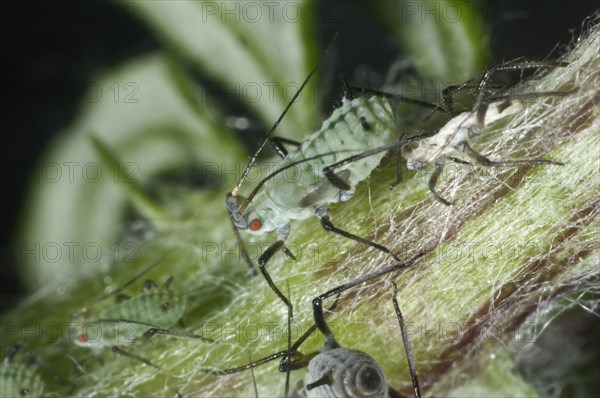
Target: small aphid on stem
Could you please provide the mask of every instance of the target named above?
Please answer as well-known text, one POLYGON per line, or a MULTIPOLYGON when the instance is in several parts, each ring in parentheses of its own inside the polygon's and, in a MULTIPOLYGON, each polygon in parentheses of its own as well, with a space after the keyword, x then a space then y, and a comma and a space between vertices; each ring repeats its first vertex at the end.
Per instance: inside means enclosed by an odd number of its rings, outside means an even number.
POLYGON ((145 269, 114 292, 100 298, 90 305, 81 309, 71 316, 71 321, 74 331, 71 336, 76 345, 96 349, 110 347, 114 353, 128 357, 158 369, 159 367, 147 359, 121 348, 146 340, 157 334, 162 335, 195 339, 207 342, 213 342, 204 336, 189 332, 179 327, 175 328, 181 321, 186 309, 186 296, 178 294, 176 290, 172 288, 173 277, 169 277, 163 285, 159 287, 155 282, 149 279, 144 282, 141 292, 133 296, 129 296, 123 293, 124 288, 132 284, 143 275, 158 264, 158 262, 145 269), (114 303, 106 303, 110 299, 114 299, 114 303))

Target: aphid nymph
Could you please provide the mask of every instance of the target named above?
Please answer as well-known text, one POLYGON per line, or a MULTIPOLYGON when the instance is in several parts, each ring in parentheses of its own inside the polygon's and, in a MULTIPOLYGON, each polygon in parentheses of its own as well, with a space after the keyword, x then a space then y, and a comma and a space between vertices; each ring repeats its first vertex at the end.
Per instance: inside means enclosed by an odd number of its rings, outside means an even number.
POLYGON ((97 300, 93 306, 85 307, 74 314, 70 319, 74 327, 73 340, 79 346, 94 348, 111 347, 112 351, 118 354, 132 358, 153 367, 158 368, 158 366, 138 355, 124 350, 119 346, 129 346, 136 342, 145 340, 157 334, 197 339, 207 342, 212 341, 203 336, 188 332, 180 328, 174 328, 181 320, 186 310, 186 296, 178 294, 176 290, 172 288, 173 277, 169 277, 160 288, 153 280, 146 280, 143 284, 142 291, 131 297, 123 293, 124 287, 128 286, 157 264, 153 264, 137 275, 116 291, 97 300), (105 302, 110 298, 116 299, 112 304, 105 302))
POLYGON ((6 355, 0 364, 0 398, 31 397, 40 397, 46 391, 46 383, 44 382, 40 373, 40 368, 44 368, 47 373, 51 375, 54 380, 58 382, 63 382, 59 376, 55 374, 51 367, 47 364, 36 354, 23 346, 19 344, 11 344, 6 355))

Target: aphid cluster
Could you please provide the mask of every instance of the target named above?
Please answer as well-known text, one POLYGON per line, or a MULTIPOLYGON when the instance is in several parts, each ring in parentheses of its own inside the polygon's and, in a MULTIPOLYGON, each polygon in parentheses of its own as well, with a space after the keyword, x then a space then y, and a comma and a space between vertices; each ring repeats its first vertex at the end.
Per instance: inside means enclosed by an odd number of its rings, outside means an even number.
MULTIPOLYGON (((293 313, 293 305, 275 284, 264 266, 277 250, 283 250, 290 258, 294 256, 284 244, 290 234, 290 220, 303 220, 314 214, 318 217, 324 229, 384 252, 393 258, 395 265, 349 281, 316 297, 313 301, 313 315, 315 323, 293 346, 289 340, 287 349, 243 366, 208 372, 220 375, 238 373, 281 357, 279 370, 287 373, 285 391, 287 397, 289 386, 289 371, 300 366, 308 366, 309 377, 290 397, 393 397, 402 395, 388 385, 383 369, 366 353, 342 347, 336 340, 326 321, 322 306, 324 299, 341 293, 356 286, 386 274, 412 265, 423 253, 404 263, 387 247, 332 225, 329 204, 351 199, 357 184, 367 178, 390 149, 401 148, 409 169, 423 169, 433 163, 435 168, 428 185, 434 198, 445 205, 452 205, 435 190, 446 160, 469 164, 470 162, 454 157, 454 153, 464 153, 473 161, 484 166, 511 166, 521 164, 563 165, 561 162, 544 159, 517 159, 494 161, 477 152, 470 146, 469 141, 478 137, 488 125, 523 109, 525 100, 547 97, 568 95, 574 91, 565 91, 518 94, 501 93, 493 96, 486 96, 486 90, 492 74, 505 70, 546 69, 569 66, 565 63, 540 62, 508 63, 492 68, 461 85, 444 89, 444 100, 439 104, 431 104, 370 90, 361 90, 371 95, 344 99, 341 107, 335 110, 318 130, 288 153, 271 133, 278 125, 279 119, 269 132, 259 151, 269 143, 276 147, 282 159, 275 171, 260 182, 247 198, 237 194, 248 169, 244 173, 238 184, 226 199, 234 230, 243 248, 239 229, 256 235, 275 231, 278 239, 258 258, 258 266, 269 286, 288 308, 288 326, 293 313), (449 121, 436 131, 400 137, 394 119, 393 106, 395 102, 406 102, 427 107, 450 116, 449 121), (298 349, 310 333, 317 329, 325 336, 325 346, 321 352, 306 356, 299 353, 298 349), (476 100, 473 109, 461 112, 455 110, 453 95, 470 88, 475 88, 476 100), (297 167, 304 178, 295 185, 282 179, 282 172, 291 167, 297 167)), ((394 304, 400 325, 413 383, 413 393, 416 398, 421 395, 414 359, 398 303, 394 297, 394 304)), ((249 257, 245 255, 248 266, 254 267, 249 257)), ((256 153, 248 168, 256 161, 256 153)))
MULTIPOLYGON (((481 135, 487 126, 522 109, 526 100, 569 95, 572 91, 547 92, 528 94, 486 94, 492 74, 503 70, 546 69, 569 66, 564 63, 528 62, 502 64, 458 86, 447 88, 439 105, 377 91, 347 87, 347 95, 319 129, 301 143, 279 138, 272 134, 296 98, 292 100, 268 133, 226 201, 233 229, 249 268, 254 271, 255 266, 244 248, 241 231, 257 235, 274 233, 277 238, 258 258, 258 267, 267 284, 287 308, 288 344, 276 353, 241 366, 219 369, 206 364, 205 373, 220 376, 243 372, 278 359, 280 372, 286 373, 284 395, 292 397, 402 397, 388 381, 385 370, 367 353, 355 348, 346 348, 336 338, 326 319, 344 299, 343 294, 358 286, 411 266, 427 253, 421 251, 407 261, 384 245, 333 224, 330 204, 351 199, 358 184, 367 179, 390 150, 400 150, 409 170, 421 170, 433 164, 434 170, 428 184, 434 198, 445 205, 451 205, 450 201, 438 193, 436 186, 447 160, 470 163, 453 156, 458 153, 483 166, 509 166, 521 164, 563 165, 557 161, 545 159, 515 159, 494 161, 474 150, 468 142, 481 135), (317 295, 312 302, 313 325, 296 341, 292 341, 290 327, 293 317, 293 301, 275 284, 265 266, 275 253, 281 250, 292 259, 295 255, 286 245, 292 222, 308 219, 315 215, 323 229, 384 253, 394 262, 376 271, 357 277, 317 295), (436 112, 446 114, 449 120, 437 130, 410 134, 399 130, 394 110, 400 102, 431 109, 428 119, 436 112), (268 145, 273 146, 281 159, 274 171, 256 185, 248 196, 243 197, 240 192, 248 172, 257 160, 259 152, 268 145), (476 96, 473 109, 456 112, 453 95, 473 88, 476 96), (326 340, 321 351, 305 355, 299 349, 310 335, 318 331, 326 340), (295 386, 290 386, 290 371, 308 367, 307 377, 295 386), (293 168, 300 177, 293 184, 286 179, 283 172, 293 168), (324 301, 334 296, 335 300, 328 309, 324 309, 324 301)), ((160 285, 150 279, 138 282, 145 275, 161 263, 157 262, 140 272, 116 290, 79 309, 70 319, 73 329, 69 336, 75 345, 95 349, 111 348, 112 352, 161 371, 161 364, 144 356, 142 342, 156 335, 192 339, 204 344, 219 344, 206 337, 186 329, 182 321, 188 309, 186 295, 181 295, 172 276, 160 285), (128 294, 124 290, 133 286, 128 294)), ((21 346, 12 346, 0 366, 0 396, 40 396, 45 391, 39 368, 50 368, 34 354, 21 346)), ((417 368, 403 317, 396 298, 397 288, 393 283, 392 304, 396 314, 412 384, 412 396, 421 397, 417 368)), ((316 70, 316 65, 296 95, 302 90, 316 70)))

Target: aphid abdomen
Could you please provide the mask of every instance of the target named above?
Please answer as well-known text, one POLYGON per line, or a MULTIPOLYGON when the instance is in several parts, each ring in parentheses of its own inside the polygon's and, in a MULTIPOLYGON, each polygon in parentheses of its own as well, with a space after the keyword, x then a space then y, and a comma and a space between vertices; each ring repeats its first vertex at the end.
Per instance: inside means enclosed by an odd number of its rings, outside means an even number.
MULTIPOLYGON (((321 129, 309 136, 298 149, 288 153, 285 159, 276 165, 274 170, 280 170, 287 165, 298 163, 293 167, 284 170, 266 183, 265 188, 256 195, 246 215, 249 220, 260 219, 262 226, 260 233, 274 230, 288 224, 291 219, 302 220, 314 215, 314 208, 339 201, 339 190, 326 190, 328 194, 307 206, 302 199, 315 190, 326 179, 323 173, 323 168, 347 157, 391 142, 396 139, 395 118, 390 104, 387 99, 374 96, 370 98, 361 97, 350 100, 344 99, 341 107, 335 110, 329 118, 323 122, 321 129), (314 157, 318 158, 305 162, 301 161, 314 157), (330 152, 336 152, 330 155, 317 157, 330 152)), ((352 186, 367 178, 385 155, 381 153, 350 163, 335 172, 349 174, 347 182, 352 186)))
MULTIPOLYGON (((350 100, 344 99, 343 105, 334 111, 330 118, 324 122, 322 128, 305 142, 300 149, 303 159, 330 151, 340 151, 334 155, 318 159, 314 168, 317 178, 323 179, 322 168, 356 153, 392 142, 398 135, 395 126, 395 118, 389 101, 384 98, 374 96, 369 98, 361 97, 350 100), (343 151, 357 150, 353 153, 343 151), (366 124, 360 122, 363 117, 366 124), (364 126, 368 127, 367 131, 364 126)), ((351 170, 349 185, 354 186, 361 181, 367 178, 385 155, 385 153, 380 153, 346 165, 343 169, 351 170)))
POLYGON ((360 351, 342 348, 336 348, 322 352, 311 360, 308 366, 308 380, 304 383, 307 397, 346 398, 386 398, 388 394, 388 383, 383 371, 374 359, 365 353, 360 351), (327 377, 328 382, 309 390, 307 386, 323 378, 327 377))
MULTIPOLYGON (((255 207, 259 213, 261 200, 271 208, 275 207, 287 215, 289 219, 305 219, 313 212, 299 205, 299 199, 306 195, 317 184, 325 179, 322 169, 326 166, 367 149, 383 145, 396 139, 394 116, 389 101, 378 97, 366 98, 362 97, 351 100, 344 100, 343 105, 332 113, 331 117, 324 121, 320 130, 314 133, 296 150, 291 152, 275 168, 280 168, 288 164, 329 152, 337 153, 302 163, 295 167, 293 172, 280 174, 267 183, 263 195, 255 197, 255 207), (366 120, 369 130, 365 130, 360 120, 361 116, 366 120)), ((342 169, 350 171, 349 183, 353 186, 368 177, 386 153, 382 153, 349 164, 342 169)), ((338 201, 337 195, 323 199, 323 204, 338 201)))
POLYGON ((152 324, 162 328, 169 328, 176 324, 183 315, 185 310, 185 302, 171 290, 156 289, 149 291, 140 293, 139 295, 117 304, 101 312, 101 319, 120 319, 143 322, 152 324))
POLYGON ((151 328, 160 328, 169 329, 176 325, 185 312, 185 298, 177 296, 173 290, 154 289, 140 294, 122 302, 114 304, 102 310, 96 318, 90 318, 76 325, 77 334, 75 341, 78 345, 94 347, 102 346, 107 347, 117 345, 129 345, 141 337, 151 328))
POLYGON ((44 384, 40 376, 34 368, 21 363, 5 362, 0 365, 0 397, 19 397, 23 396, 32 397, 37 397, 42 395, 44 391, 44 384))

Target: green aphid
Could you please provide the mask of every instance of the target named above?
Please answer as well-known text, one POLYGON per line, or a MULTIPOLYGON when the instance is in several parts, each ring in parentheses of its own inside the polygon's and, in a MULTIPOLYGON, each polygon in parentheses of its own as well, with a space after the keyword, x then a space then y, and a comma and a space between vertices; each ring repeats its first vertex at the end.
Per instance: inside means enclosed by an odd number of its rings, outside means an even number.
POLYGON ((172 287, 173 277, 169 277, 160 288, 153 280, 146 280, 143 284, 142 290, 139 294, 130 297, 122 292, 125 287, 131 284, 156 264, 140 273, 118 290, 97 300, 93 306, 85 307, 75 313, 71 318, 73 330, 70 336, 77 345, 96 349, 110 347, 114 353, 126 356, 157 368, 159 367, 144 358, 120 348, 122 346, 129 346, 137 342, 145 340, 157 334, 188 338, 199 339, 206 342, 213 342, 206 337, 186 331, 180 327, 182 318, 185 313, 187 301, 185 295, 181 295, 172 287), (115 302, 109 305, 98 305, 103 302, 114 296, 115 302))
POLYGON ((4 358, 0 366, 0 398, 33 397, 38 397, 42 395, 46 389, 46 385, 41 376, 39 367, 42 362, 38 356, 21 345, 16 344, 11 346, 8 353, 4 358))

